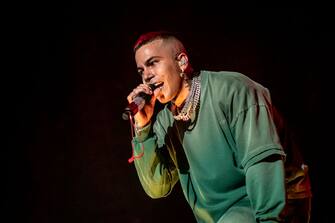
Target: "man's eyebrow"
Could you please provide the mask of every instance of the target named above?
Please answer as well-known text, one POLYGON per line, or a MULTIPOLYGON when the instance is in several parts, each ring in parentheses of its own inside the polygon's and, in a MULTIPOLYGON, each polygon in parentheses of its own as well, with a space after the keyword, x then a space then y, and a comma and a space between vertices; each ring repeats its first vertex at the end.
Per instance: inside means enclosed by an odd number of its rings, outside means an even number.
POLYGON ((145 65, 148 65, 151 61, 155 59, 160 58, 160 56, 153 56, 151 57, 145 61, 145 65))
POLYGON ((143 63, 146 65, 148 65, 148 63, 151 63, 149 62, 155 58, 155 56, 153 56, 149 58, 143 63))
MULTIPOLYGON (((148 66, 152 60, 159 58, 162 58, 159 56, 153 56, 149 58, 144 62, 145 66, 148 66)), ((140 66, 136 68, 138 69, 136 70, 142 70, 144 69, 140 66)))

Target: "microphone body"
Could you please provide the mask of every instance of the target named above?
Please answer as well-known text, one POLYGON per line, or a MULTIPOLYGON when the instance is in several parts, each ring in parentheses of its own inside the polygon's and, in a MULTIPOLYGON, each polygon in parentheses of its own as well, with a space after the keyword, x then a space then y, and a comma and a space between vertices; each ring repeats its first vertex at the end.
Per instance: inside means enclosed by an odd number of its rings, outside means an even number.
MULTIPOLYGON (((150 100, 152 96, 145 93, 144 92, 140 92, 134 99, 124 110, 122 117, 124 120, 128 120, 129 119, 129 115, 133 116, 144 107, 147 102, 150 101, 150 100)), ((149 85, 149 86, 152 91, 154 91, 156 87, 156 86, 152 84, 149 85)))

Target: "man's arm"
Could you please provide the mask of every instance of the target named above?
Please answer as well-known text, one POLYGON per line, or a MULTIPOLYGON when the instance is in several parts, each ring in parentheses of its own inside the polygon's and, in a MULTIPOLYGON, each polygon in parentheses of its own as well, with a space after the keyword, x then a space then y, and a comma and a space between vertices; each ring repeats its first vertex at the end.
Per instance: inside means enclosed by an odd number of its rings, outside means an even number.
POLYGON ((157 143, 157 135, 151 132, 151 124, 150 124, 140 130, 134 138, 132 142, 134 146, 134 156, 139 156, 140 158, 134 160, 135 165, 137 172, 139 178, 143 188, 148 195, 152 198, 158 198, 167 196, 171 191, 173 187, 178 180, 178 175, 176 167, 173 164, 170 158, 166 147, 165 146, 158 148, 157 143))
POLYGON ((246 183, 248 196, 250 197, 251 202, 257 222, 268 222, 266 223, 275 222, 281 222, 281 214, 285 206, 286 195, 285 190, 284 166, 283 161, 279 155, 275 155, 267 158, 251 166, 247 169, 246 176, 246 183))

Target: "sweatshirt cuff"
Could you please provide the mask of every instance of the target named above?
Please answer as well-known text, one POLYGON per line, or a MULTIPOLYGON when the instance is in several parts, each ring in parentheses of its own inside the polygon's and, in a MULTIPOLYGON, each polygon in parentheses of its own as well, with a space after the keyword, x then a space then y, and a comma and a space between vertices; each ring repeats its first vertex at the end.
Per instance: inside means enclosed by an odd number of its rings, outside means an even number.
POLYGON ((145 141, 148 137, 150 133, 151 127, 151 121, 150 123, 143 127, 139 128, 135 128, 135 135, 134 139, 138 142, 140 142, 140 143, 145 141))

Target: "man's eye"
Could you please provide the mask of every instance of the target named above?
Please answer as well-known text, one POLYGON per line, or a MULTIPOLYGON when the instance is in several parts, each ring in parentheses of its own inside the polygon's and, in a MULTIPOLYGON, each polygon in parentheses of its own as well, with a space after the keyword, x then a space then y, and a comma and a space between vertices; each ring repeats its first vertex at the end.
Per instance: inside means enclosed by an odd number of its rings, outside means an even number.
POLYGON ((159 61, 155 60, 152 60, 154 61, 150 61, 148 65, 151 66, 157 63, 159 61))

